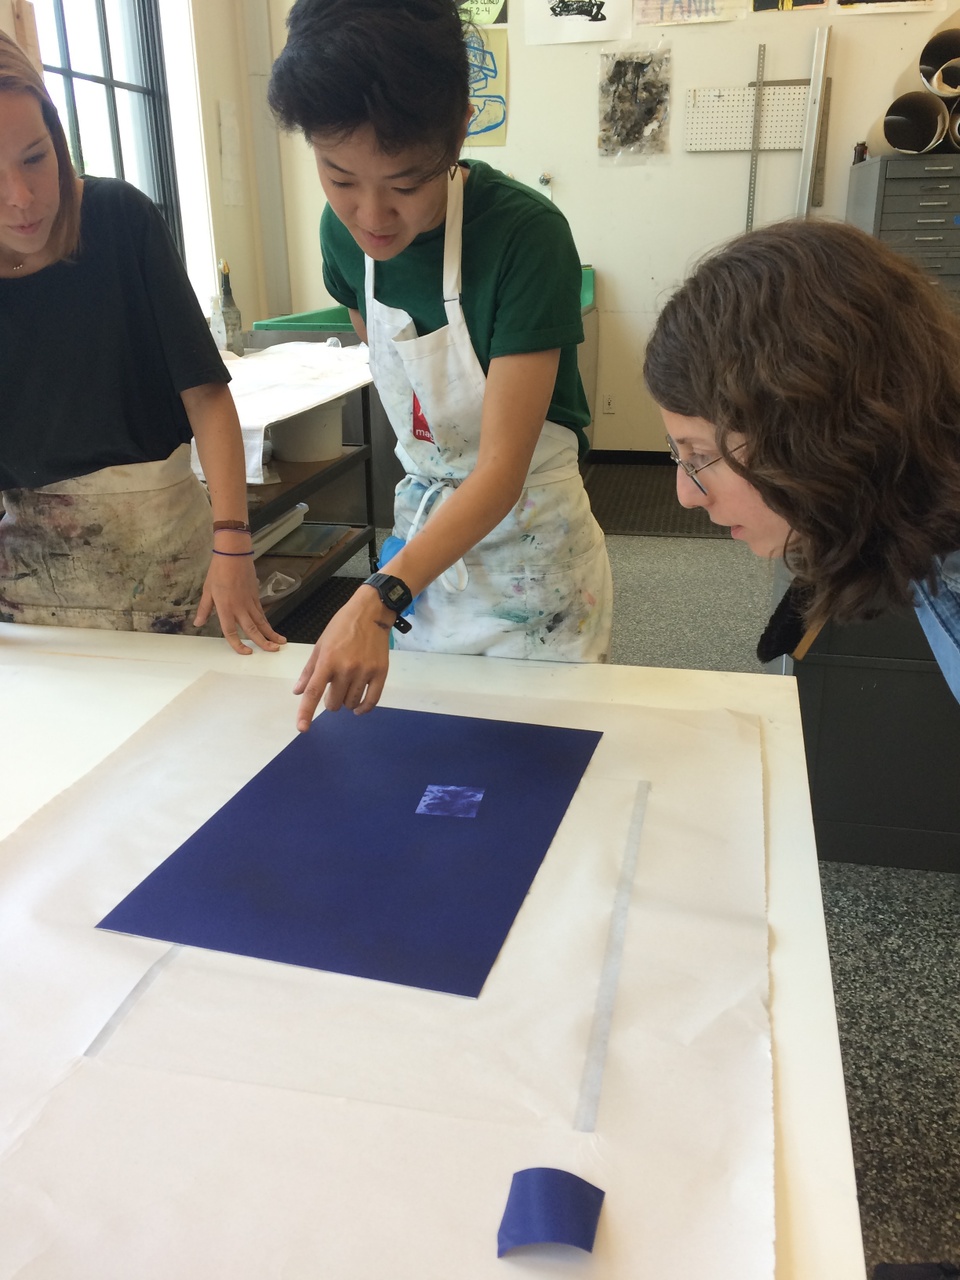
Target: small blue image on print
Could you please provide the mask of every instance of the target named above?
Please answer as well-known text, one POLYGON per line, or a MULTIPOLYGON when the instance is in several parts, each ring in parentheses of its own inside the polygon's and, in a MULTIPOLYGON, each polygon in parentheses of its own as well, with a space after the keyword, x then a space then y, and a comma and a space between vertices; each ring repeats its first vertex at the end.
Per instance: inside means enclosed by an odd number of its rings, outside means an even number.
POLYGON ((475 817, 484 794, 482 790, 469 787, 436 785, 432 784, 427 786, 416 810, 416 814, 447 816, 466 818, 475 817))

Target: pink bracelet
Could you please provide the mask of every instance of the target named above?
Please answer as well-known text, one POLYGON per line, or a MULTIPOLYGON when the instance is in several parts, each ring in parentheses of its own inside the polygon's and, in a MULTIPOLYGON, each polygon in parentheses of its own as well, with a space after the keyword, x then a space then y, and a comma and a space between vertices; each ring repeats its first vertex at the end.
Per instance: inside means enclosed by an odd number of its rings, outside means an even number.
POLYGON ((237 557, 247 557, 252 556, 256 553, 252 550, 237 553, 221 551, 214 548, 213 550, 213 554, 224 556, 237 557))

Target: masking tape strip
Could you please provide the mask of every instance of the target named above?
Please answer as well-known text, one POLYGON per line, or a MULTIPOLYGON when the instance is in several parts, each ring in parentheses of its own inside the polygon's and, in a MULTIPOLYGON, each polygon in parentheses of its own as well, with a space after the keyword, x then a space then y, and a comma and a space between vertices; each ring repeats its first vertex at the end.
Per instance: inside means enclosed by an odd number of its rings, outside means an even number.
POLYGON ((626 840, 621 872, 614 900, 604 958, 602 964, 592 1026, 588 1043, 574 1124, 575 1131, 595 1132, 604 1069, 619 978, 633 883, 638 861, 641 836, 650 786, 649 782, 639 782, 637 788, 626 840))

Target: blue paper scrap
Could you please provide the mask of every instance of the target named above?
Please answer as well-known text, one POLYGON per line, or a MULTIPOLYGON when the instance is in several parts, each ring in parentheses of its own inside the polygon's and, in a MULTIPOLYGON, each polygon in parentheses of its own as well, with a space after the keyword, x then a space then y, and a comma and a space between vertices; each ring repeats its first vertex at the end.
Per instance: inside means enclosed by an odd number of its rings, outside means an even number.
POLYGON ((484 792, 475 788, 438 785, 431 784, 427 786, 416 810, 416 814, 430 814, 463 817, 475 817, 484 792))
POLYGON ((535 1167, 514 1172, 507 1202, 498 1233, 498 1258, 514 1248, 535 1244, 552 1243, 574 1246, 587 1252, 592 1251, 605 1192, 574 1174, 557 1168, 535 1167))
POLYGON ((378 707, 364 717, 323 713, 98 924, 105 929, 466 996, 478 997, 600 738, 599 732, 378 707))

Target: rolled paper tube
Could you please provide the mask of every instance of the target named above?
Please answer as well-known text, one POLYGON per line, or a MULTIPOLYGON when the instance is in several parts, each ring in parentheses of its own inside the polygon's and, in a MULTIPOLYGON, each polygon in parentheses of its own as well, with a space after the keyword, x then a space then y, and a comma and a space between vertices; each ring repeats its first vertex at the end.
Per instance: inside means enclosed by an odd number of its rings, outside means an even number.
POLYGON ((960 93, 960 57, 949 61, 941 67, 932 80, 931 87, 938 96, 945 98, 951 98, 960 93))
POLYGON ((887 142, 898 151, 913 154, 928 152, 938 145, 947 134, 950 113, 946 104, 939 96, 917 91, 905 94, 895 100, 888 109, 884 121, 884 135, 887 142))
POLYGON ((954 64, 960 61, 960 29, 948 29, 932 37, 922 50, 919 61, 920 74, 924 84, 930 91, 942 97, 955 97, 958 92, 958 68, 954 64))
POLYGON ((960 99, 957 99, 951 104, 948 128, 948 139, 953 150, 960 151, 960 99))

